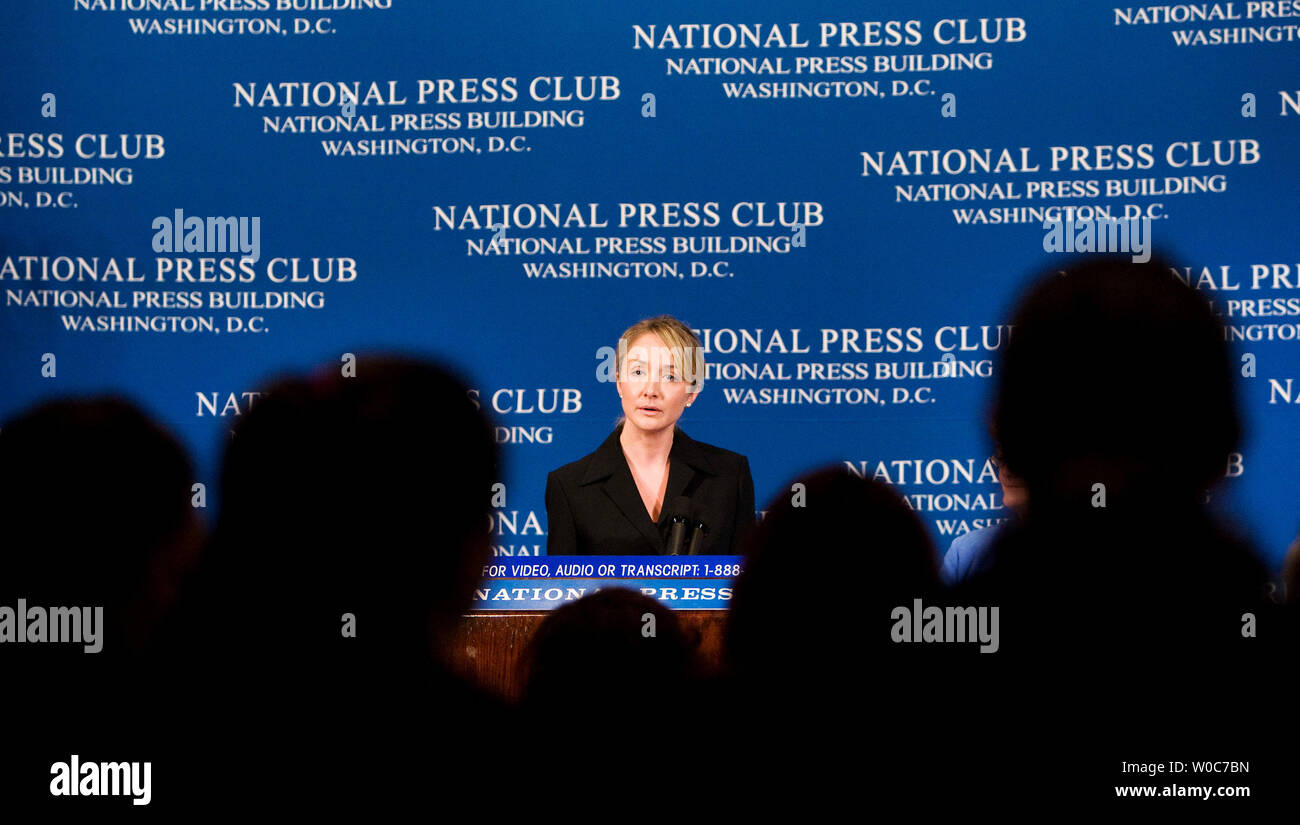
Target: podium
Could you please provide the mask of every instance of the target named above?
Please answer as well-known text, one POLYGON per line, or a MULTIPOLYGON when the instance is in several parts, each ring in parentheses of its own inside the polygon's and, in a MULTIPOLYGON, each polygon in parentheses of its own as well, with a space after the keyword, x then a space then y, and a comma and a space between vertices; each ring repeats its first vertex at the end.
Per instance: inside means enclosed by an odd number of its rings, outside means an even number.
POLYGON ((603 587, 621 587, 642 592, 673 608, 685 632, 696 641, 697 662, 706 674, 721 668, 722 643, 733 580, 740 570, 741 556, 539 556, 496 559, 484 569, 484 578, 475 593, 473 610, 465 615, 446 652, 453 668, 465 679, 511 702, 518 700, 523 687, 520 663, 524 651, 549 611, 603 587))
MULTIPOLYGON (((452 641, 449 652, 452 666, 461 676, 482 688, 511 702, 517 701, 522 692, 523 684, 519 666, 522 655, 537 628, 548 614, 544 612, 492 612, 466 614, 452 641)), ((727 614, 726 610, 678 610, 677 615, 685 631, 697 638, 697 659, 705 673, 716 673, 721 665, 722 640, 727 614)))

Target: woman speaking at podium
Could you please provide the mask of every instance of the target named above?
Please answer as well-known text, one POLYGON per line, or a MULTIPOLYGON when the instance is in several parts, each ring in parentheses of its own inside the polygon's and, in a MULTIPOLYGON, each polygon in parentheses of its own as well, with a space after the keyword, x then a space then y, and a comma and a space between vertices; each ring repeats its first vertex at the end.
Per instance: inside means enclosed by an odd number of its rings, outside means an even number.
POLYGON ((548 517, 547 555, 738 555, 741 539, 754 520, 753 482, 746 456, 691 439, 676 425, 684 410, 695 402, 705 377, 702 344, 690 329, 677 319, 664 315, 640 321, 622 333, 616 355, 617 385, 624 413, 617 427, 595 451, 548 474, 545 498, 548 517))

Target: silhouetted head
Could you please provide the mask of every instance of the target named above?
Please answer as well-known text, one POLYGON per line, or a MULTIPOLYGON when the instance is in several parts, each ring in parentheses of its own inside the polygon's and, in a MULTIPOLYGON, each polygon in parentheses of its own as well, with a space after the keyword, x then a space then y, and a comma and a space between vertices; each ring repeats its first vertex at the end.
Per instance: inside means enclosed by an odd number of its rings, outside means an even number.
POLYGON ((329 368, 308 379, 288 379, 272 385, 237 427, 226 451, 221 483, 221 510, 204 587, 205 597, 241 607, 217 633, 231 638, 236 625, 243 633, 236 645, 295 655, 324 649, 332 655, 408 659, 424 655, 468 607, 490 553, 487 531, 492 485, 497 479, 496 449, 489 426, 460 380, 436 365, 398 358, 361 357, 351 378, 329 368), (353 635, 348 635, 346 613, 351 615, 353 635))
POLYGON ((853 667, 862 652, 888 650, 891 610, 938 594, 938 565, 934 548, 917 516, 890 486, 852 475, 841 468, 827 468, 800 479, 768 504, 766 515, 745 541, 742 573, 736 581, 725 644, 729 666, 737 675, 751 679, 804 675, 818 681, 830 667, 853 667))
POLYGON ((7 422, 0 431, 0 520, 6 535, 0 555, 0 603, 12 607, 16 598, 44 607, 101 606, 107 623, 102 655, 141 650, 149 645, 156 624, 175 599, 182 575, 195 560, 202 538, 190 500, 193 475, 189 460, 177 441, 130 402, 115 396, 46 402, 7 422))
MULTIPOLYGON (((1222 325, 1203 297, 1181 282, 1164 262, 1134 263, 1124 258, 1094 258, 1042 279, 1022 298, 1012 318, 1013 333, 1004 351, 994 412, 995 434, 1009 468, 1026 483, 1030 505, 1024 522, 1001 533, 980 573, 958 590, 961 598, 983 597, 1005 605, 1003 660, 1024 672, 1069 672, 1088 702, 1132 708, 1131 696, 1110 691, 1103 681, 1119 671, 1136 683, 1199 681, 1235 671, 1270 642, 1251 638, 1249 622, 1265 622, 1265 572, 1248 546, 1218 524, 1203 504, 1203 491, 1221 477, 1241 433, 1233 385, 1234 372, 1222 325)), ((1275 636, 1275 627, 1265 624, 1259 639, 1275 636)))
POLYGON ((580 708, 584 714, 607 711, 635 717, 681 701, 693 675, 694 643, 681 626, 675 612, 653 598, 625 588, 605 588, 552 611, 537 629, 520 665, 525 681, 523 705, 538 712, 580 708))
POLYGON ((1233 371, 1222 325, 1204 299, 1174 277, 1169 265, 1156 259, 1138 264, 1123 258, 1093 258, 1043 278, 1021 300, 1012 317, 1013 332, 1003 352, 993 418, 995 435, 1010 470, 1025 482, 1033 506, 1087 508, 1099 483, 1105 485, 1109 508, 1123 508, 1160 500, 1192 500, 1224 473, 1228 457, 1240 438, 1240 426, 1233 391, 1233 371))

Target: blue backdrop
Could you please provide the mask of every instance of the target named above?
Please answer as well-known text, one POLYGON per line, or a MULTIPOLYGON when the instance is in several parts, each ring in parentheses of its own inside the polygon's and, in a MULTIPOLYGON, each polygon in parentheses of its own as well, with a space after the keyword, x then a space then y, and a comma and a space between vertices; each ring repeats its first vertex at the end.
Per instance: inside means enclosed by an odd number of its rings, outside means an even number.
POLYGON ((945 548, 952 534, 1003 515, 982 421, 1009 307, 1028 277, 1071 258, 1043 251, 1043 217, 1148 215, 1152 240, 1222 313, 1240 353, 1255 355, 1256 374, 1240 381, 1249 434, 1214 501, 1254 536, 1275 567, 1299 525, 1300 251, 1294 226, 1300 175, 1297 22, 1253 2, 1132 8, 1100 3, 779 3, 529 4, 249 0, 243 3, 9 0, 0 10, 4 35, 0 164, 0 337, 4 350, 0 411, 6 417, 45 397, 103 391, 127 393, 181 436, 210 484, 229 428, 268 378, 373 350, 434 355, 461 367, 498 425, 507 459, 507 502, 493 528, 501 554, 545 552, 545 473, 596 448, 621 412, 613 386, 598 381, 599 351, 639 318, 670 312, 703 333, 717 369, 681 425, 692 436, 748 455, 760 508, 802 470, 830 462, 898 484, 945 548), (241 252, 212 247, 157 251, 155 220, 183 216, 257 218, 258 258, 240 269, 241 252), (495 247, 491 204, 560 205, 561 225, 515 226, 537 210, 517 208, 495 247), (933 377, 946 352, 954 355, 959 377, 933 377))

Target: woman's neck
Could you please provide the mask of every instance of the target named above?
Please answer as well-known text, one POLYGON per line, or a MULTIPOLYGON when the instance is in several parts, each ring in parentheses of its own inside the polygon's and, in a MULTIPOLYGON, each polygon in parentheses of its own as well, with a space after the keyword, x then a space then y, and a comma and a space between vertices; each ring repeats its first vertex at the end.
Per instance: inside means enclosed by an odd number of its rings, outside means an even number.
POLYGON ((652 432, 647 432, 631 426, 625 422, 620 437, 620 443, 625 454, 631 461, 640 466, 657 466, 667 462, 672 446, 675 427, 652 432))

